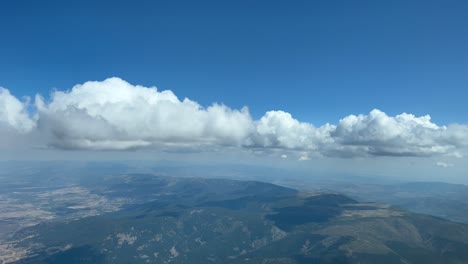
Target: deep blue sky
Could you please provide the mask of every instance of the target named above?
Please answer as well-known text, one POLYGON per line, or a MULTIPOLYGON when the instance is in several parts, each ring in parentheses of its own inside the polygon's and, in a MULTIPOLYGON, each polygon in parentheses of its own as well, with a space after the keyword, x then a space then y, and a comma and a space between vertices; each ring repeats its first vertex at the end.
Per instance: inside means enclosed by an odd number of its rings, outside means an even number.
POLYGON ((290 112, 298 119, 319 125, 326 122, 336 123, 338 119, 352 113, 366 113, 376 107, 392 115, 407 112, 419 115, 430 114, 436 123, 468 122, 468 1, 406 1, 199 1, 77 1, 32 1, 6 0, 0 2, 0 86, 6 87, 17 97, 39 93, 46 95, 54 88, 63 90, 88 80, 102 80, 108 77, 118 76, 132 83, 172 90, 180 97, 188 97, 206 106, 214 102, 221 102, 237 109, 246 104, 257 119, 266 111, 280 109, 290 112))

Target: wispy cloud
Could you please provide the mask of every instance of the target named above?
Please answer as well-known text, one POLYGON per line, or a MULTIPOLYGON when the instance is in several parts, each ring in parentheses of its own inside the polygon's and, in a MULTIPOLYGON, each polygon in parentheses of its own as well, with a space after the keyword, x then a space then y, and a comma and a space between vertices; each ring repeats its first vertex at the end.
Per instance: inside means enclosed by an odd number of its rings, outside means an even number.
POLYGON ((258 120, 254 120, 246 107, 238 110, 217 103, 205 108, 196 102, 186 98, 181 100, 171 91, 160 91, 156 88, 133 85, 119 78, 111 78, 100 82, 88 82, 74 87, 69 91, 55 91, 47 103, 37 95, 34 104, 35 111, 33 119, 27 112, 28 102, 19 100, 6 89, 0 87, 0 129, 17 131, 19 133, 42 133, 44 142, 39 142, 51 147, 65 149, 118 150, 145 148, 184 149, 191 148, 201 150, 214 147, 231 147, 253 149, 280 149, 297 152, 301 160, 306 160, 315 155, 343 157, 370 156, 424 156, 447 155, 461 156, 468 143, 468 125, 458 125, 440 126, 432 122, 429 115, 419 117, 405 113, 392 117, 377 109, 373 110, 368 114, 346 116, 336 124, 328 124, 318 127, 310 123, 298 121, 285 111, 269 111, 258 120))
POLYGON ((453 164, 442 162, 437 162, 435 165, 438 167, 439 167, 445 168, 452 167, 455 165, 453 164))

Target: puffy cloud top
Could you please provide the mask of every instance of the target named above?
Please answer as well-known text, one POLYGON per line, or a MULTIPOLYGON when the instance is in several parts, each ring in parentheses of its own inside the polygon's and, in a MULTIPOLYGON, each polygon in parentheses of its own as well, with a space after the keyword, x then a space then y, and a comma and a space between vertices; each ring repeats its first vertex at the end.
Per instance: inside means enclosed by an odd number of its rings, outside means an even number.
POLYGON ((27 102, 21 102, 8 91, 7 89, 0 87, 0 128, 9 129, 13 129, 21 133, 25 133, 31 131, 35 125, 35 123, 29 116, 27 110, 27 102))
POLYGON ((0 128, 12 129, 22 133, 36 131, 46 135, 46 144, 57 148, 107 150, 121 150, 145 147, 189 147, 196 148, 228 146, 242 148, 279 149, 297 151, 302 159, 306 160, 315 155, 348 157, 361 156, 419 156, 448 155, 461 156, 460 151, 468 146, 468 125, 459 125, 439 126, 431 122, 430 116, 418 117, 405 113, 392 117, 379 110, 373 110, 367 115, 350 115, 340 120, 337 125, 327 124, 319 127, 294 119, 289 113, 282 111, 270 111, 258 120, 252 120, 247 107, 237 110, 218 104, 214 104, 206 108, 187 98, 180 100, 170 91, 158 91, 156 87, 135 86, 118 78, 112 78, 99 82, 89 82, 73 87, 69 92, 57 91, 52 94, 50 101, 46 102, 38 95, 35 100, 36 118, 32 119, 27 111, 27 102, 21 102, 9 93, 7 89, 0 88, 0 128))
POLYGON ((344 146, 354 146, 355 150, 369 154, 376 155, 417 156, 426 156, 439 153, 442 154, 456 147, 461 146, 462 142, 453 142, 450 144, 442 139, 443 137, 453 131, 444 126, 440 127, 430 121, 430 116, 415 117, 414 115, 404 113, 393 117, 387 116, 384 112, 377 110, 373 110, 367 115, 361 115, 357 116, 353 115, 341 119, 335 130, 332 134, 338 143, 344 146))
POLYGON ((202 143, 238 145, 247 137, 251 130, 252 120, 247 109, 233 110, 223 105, 215 104, 205 109, 197 103, 186 98, 181 101, 170 91, 159 91, 154 87, 134 86, 118 78, 111 78, 101 82, 88 82, 74 87, 68 92, 55 92, 47 105, 40 96, 35 97, 39 115, 39 129, 48 130, 54 135, 52 144, 57 147, 72 148, 122 149, 160 144, 175 144, 202 143))
POLYGON ((252 136, 254 146, 292 149, 301 150, 318 150, 323 144, 332 143, 333 141, 330 134, 335 128, 335 126, 327 125, 317 128, 310 123, 300 122, 292 117, 289 113, 282 111, 268 111, 261 119, 255 123, 255 132, 252 136))

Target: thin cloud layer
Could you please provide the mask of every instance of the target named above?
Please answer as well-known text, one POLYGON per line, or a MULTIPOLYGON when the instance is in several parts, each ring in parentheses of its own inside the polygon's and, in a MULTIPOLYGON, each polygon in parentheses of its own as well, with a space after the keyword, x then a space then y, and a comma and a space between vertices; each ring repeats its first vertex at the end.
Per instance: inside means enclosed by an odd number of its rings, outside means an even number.
POLYGON ((437 162, 435 165, 438 167, 446 168, 451 167, 455 166, 454 165, 449 163, 441 162, 437 162))
POLYGON ((142 148, 196 148, 200 150, 207 148, 232 147, 254 149, 281 149, 289 151, 296 151, 303 161, 317 155, 341 157, 374 156, 419 156, 450 155, 459 157, 468 144, 468 125, 459 125, 439 126, 431 122, 430 116, 418 117, 405 113, 392 117, 379 110, 373 110, 367 115, 350 115, 340 120, 337 125, 327 124, 319 127, 294 119, 289 113, 282 111, 270 111, 258 120, 253 120, 246 107, 239 110, 232 109, 224 105, 214 104, 206 108, 187 98, 180 100, 170 91, 159 91, 154 87, 134 86, 119 78, 111 78, 100 82, 89 82, 73 87, 69 92, 57 91, 52 94, 50 101, 46 102, 40 96, 36 96, 34 118, 27 112, 28 102, 21 102, 5 89, 0 87, 0 129, 14 130, 20 133, 41 134, 45 145, 63 149, 122 150, 142 148))

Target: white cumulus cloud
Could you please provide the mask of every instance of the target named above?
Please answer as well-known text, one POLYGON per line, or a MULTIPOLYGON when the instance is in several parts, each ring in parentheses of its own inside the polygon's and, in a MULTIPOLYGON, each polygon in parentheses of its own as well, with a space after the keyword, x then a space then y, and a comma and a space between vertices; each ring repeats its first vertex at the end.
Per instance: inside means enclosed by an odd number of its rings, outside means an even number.
POLYGON ((338 149, 347 149, 357 155, 360 154, 394 156, 429 156, 437 154, 444 154, 453 151, 458 148, 465 146, 468 139, 468 127, 459 125, 447 126, 439 126, 431 122, 431 118, 428 115, 420 117, 405 113, 392 117, 379 110, 373 110, 367 115, 351 115, 341 119, 332 135, 338 145, 338 149))
POLYGON ((250 132, 252 128, 252 121, 247 108, 239 110, 233 110, 223 105, 215 104, 207 108, 203 108, 197 103, 188 99, 180 100, 170 91, 159 91, 154 87, 134 86, 118 78, 111 78, 101 82, 87 82, 82 85, 77 85, 67 92, 58 91, 53 93, 50 102, 45 103, 41 97, 35 97, 39 115, 38 128, 52 134, 52 144, 57 147, 66 148, 105 149, 123 149, 143 147, 155 144, 181 144, 199 143, 229 145, 240 145, 250 132))
POLYGON ((308 150, 307 151, 321 152, 328 145, 333 144, 334 140, 331 136, 331 132, 337 127, 329 124, 324 125, 320 127, 316 127, 309 123, 305 122, 301 122, 293 118, 291 114, 283 111, 270 111, 254 123, 255 130, 253 134, 251 134, 247 144, 249 147, 266 148, 276 148, 300 151, 308 150))
POLYGON ((27 109, 28 102, 22 102, 12 95, 7 89, 0 87, 0 127, 3 127, 5 129, 13 129, 21 133, 25 133, 30 131, 35 127, 35 123, 29 116, 27 109))
POLYGON ((429 115, 419 117, 405 113, 391 117, 379 110, 373 110, 367 114, 345 116, 336 124, 328 124, 317 127, 307 122, 301 122, 285 111, 269 111, 258 120, 253 120, 246 107, 237 110, 218 103, 205 108, 196 102, 186 98, 182 100, 169 90, 160 91, 155 87, 145 87, 131 84, 119 78, 110 78, 100 82, 94 81, 74 86, 70 91, 56 91, 51 94, 50 100, 45 101, 40 95, 36 96, 32 115, 28 113, 28 102, 21 102, 6 89, 0 87, 0 130, 16 131, 22 134, 36 134, 35 138, 45 141, 35 143, 63 149, 120 150, 143 148, 180 149, 195 149, 202 150, 208 147, 225 147, 248 148, 258 152, 279 151, 297 152, 293 156, 297 156, 301 160, 307 160, 320 155, 338 157, 384 156, 445 156, 462 157, 468 146, 468 126, 463 124, 440 126, 432 122, 429 115))

